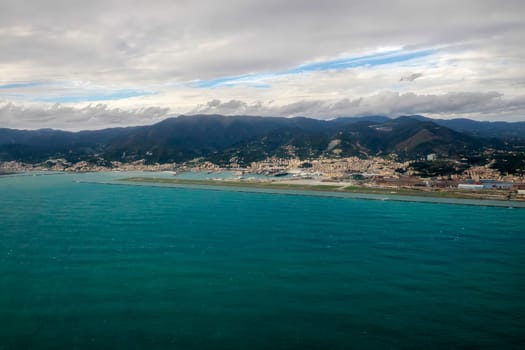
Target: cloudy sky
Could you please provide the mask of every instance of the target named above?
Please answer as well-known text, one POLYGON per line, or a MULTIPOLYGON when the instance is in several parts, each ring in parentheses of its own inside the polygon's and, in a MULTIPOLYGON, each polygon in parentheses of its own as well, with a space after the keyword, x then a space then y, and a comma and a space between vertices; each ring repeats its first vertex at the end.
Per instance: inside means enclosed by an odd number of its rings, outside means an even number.
POLYGON ((282 116, 305 116, 327 119, 339 116, 420 114, 440 118, 464 117, 481 120, 525 120, 525 2, 521 0, 490 1, 486 0, 401 0, 397 1, 309 0, 230 0, 226 1, 174 0, 82 0, 1 0, 0 5, 0 127, 23 128, 56 128, 74 130, 152 123, 172 115, 206 113, 282 116))

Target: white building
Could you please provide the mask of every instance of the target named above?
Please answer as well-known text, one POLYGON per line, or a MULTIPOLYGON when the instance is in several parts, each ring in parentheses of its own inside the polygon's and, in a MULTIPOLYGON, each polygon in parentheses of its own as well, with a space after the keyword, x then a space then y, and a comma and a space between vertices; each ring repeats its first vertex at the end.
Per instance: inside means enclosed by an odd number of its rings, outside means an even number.
POLYGON ((429 161, 433 161, 436 160, 437 156, 435 153, 431 153, 433 154, 428 154, 426 158, 428 162, 429 161))
POLYGON ((484 188, 485 187, 481 184, 458 184, 458 189, 469 190, 480 190, 484 188))

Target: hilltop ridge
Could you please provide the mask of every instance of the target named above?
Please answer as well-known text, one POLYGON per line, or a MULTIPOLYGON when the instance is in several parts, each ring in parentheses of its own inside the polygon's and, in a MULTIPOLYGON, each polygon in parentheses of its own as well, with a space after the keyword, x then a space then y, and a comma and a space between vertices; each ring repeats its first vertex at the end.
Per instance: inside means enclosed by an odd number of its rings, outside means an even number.
POLYGON ((234 158, 238 164, 246 164, 269 157, 297 157, 303 159, 322 157, 335 157, 356 156, 361 157, 395 155, 405 159, 416 159, 431 153, 449 157, 461 157, 488 149, 511 150, 524 144, 525 134, 519 132, 525 123, 496 123, 497 127, 489 133, 485 122, 462 120, 435 120, 419 116, 403 116, 394 119, 382 116, 351 118, 347 117, 328 120, 300 118, 206 115, 182 116, 164 119, 154 125, 75 132, 45 129, 31 131, 26 130, 0 129, 0 161, 41 162, 51 158, 62 158, 71 161, 87 160, 130 162, 143 159, 148 163, 183 162, 198 158, 224 165, 234 158), (496 134, 496 130, 502 131, 496 136, 488 136, 496 134))

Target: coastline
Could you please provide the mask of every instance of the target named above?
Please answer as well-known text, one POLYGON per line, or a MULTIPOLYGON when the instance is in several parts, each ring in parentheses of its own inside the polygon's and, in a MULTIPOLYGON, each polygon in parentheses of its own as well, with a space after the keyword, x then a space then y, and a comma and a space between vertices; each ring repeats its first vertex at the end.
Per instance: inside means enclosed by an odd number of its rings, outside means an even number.
MULTIPOLYGON (((317 180, 303 180, 289 179, 275 180, 271 179, 259 180, 242 180, 229 178, 217 179, 190 179, 152 176, 155 172, 118 172, 110 172, 115 175, 106 180, 92 179, 79 179, 74 182, 84 183, 164 187, 222 191, 249 192, 309 196, 316 196, 391 201, 485 206, 515 208, 525 208, 525 200, 507 199, 505 195, 509 192, 495 190, 479 191, 469 191, 453 189, 425 189, 398 187, 382 187, 358 186, 349 182, 333 182, 317 180)), ((74 173, 44 171, 7 174, 1 177, 6 178, 24 176, 57 175, 73 174, 74 173)), ((95 174, 100 172, 90 172, 95 174)))
POLYGON ((268 193, 292 195, 308 195, 332 197, 376 200, 452 204, 520 208, 525 208, 525 201, 501 199, 483 196, 483 194, 479 194, 475 197, 468 193, 464 196, 456 191, 440 192, 434 192, 411 189, 367 188, 369 187, 348 186, 344 184, 331 183, 327 184, 294 184, 286 181, 264 182, 254 182, 226 180, 222 181, 208 180, 197 180, 139 177, 120 178, 115 182, 103 182, 107 184, 114 184, 165 187, 185 188, 209 190, 268 193))

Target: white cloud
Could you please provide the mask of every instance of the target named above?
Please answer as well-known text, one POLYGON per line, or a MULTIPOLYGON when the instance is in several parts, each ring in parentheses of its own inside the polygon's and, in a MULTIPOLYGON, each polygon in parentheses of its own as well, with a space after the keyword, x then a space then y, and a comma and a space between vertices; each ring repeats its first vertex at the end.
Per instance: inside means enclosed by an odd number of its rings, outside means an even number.
POLYGON ((309 99, 299 100, 289 103, 280 103, 274 100, 256 101, 246 101, 237 99, 225 100, 213 99, 191 108, 174 111, 168 108, 154 107, 131 109, 111 108, 104 104, 88 105, 81 107, 73 107, 56 104, 48 107, 34 105, 29 107, 0 101, 0 120, 2 127, 16 128, 20 129, 55 128, 72 131, 132 125, 149 125, 176 114, 209 114, 275 116, 303 116, 321 119, 328 119, 345 116, 382 115, 394 117, 402 115, 422 114, 429 117, 450 118, 467 117, 482 120, 503 120, 510 121, 521 120, 525 112, 525 95, 512 98, 508 98, 496 92, 477 93, 473 92, 448 93, 440 95, 430 94, 419 95, 411 92, 407 93, 385 91, 374 95, 361 97, 327 100, 309 99))
MULTIPOLYGON (((97 128, 101 126, 143 124, 147 117, 135 111, 143 111, 152 106, 175 113, 186 113, 211 107, 229 113, 297 114, 328 118, 335 113, 417 113, 462 115, 474 118, 525 118, 513 105, 521 98, 525 79, 525 48, 522 43, 525 32, 525 4, 520 0, 497 1, 493 0, 431 0, 427 1, 409 0, 394 3, 386 0, 355 1, 335 0, 320 2, 316 0, 233 0, 226 2, 195 0, 177 0, 125 1, 3 0, 0 5, 0 85, 22 82, 42 82, 46 84, 0 90, 0 99, 13 102, 19 109, 53 111, 54 105, 40 101, 70 101, 59 108, 80 111, 87 107, 84 101, 95 100, 105 104, 105 117, 86 120, 82 127, 97 128), (393 49, 407 51, 432 49, 432 55, 390 64, 283 75, 274 74, 308 63, 373 54, 393 49), (257 80, 234 86, 196 88, 191 84, 197 81, 257 73, 257 80), (473 96, 486 96, 475 103, 467 103, 473 96), (207 106, 212 99, 222 101, 219 106, 207 106), (345 106, 347 98, 353 107, 345 106)), ((34 114, 31 121, 19 122, 4 111, 0 116, 0 126, 73 128, 76 113, 34 114)))
POLYGON ((503 115, 503 120, 517 120, 525 111, 525 95, 518 98, 507 99, 497 92, 477 93, 449 93, 442 95, 419 95, 412 93, 383 92, 376 95, 351 99, 347 98, 336 100, 304 100, 282 105, 277 105, 272 102, 261 102, 249 103, 238 100, 222 101, 214 100, 191 111, 194 114, 202 113, 207 114, 215 113, 220 114, 245 114, 275 116, 307 116, 327 119, 342 116, 377 115, 395 116, 415 114, 422 114, 447 118, 463 116, 473 114, 489 116, 503 115))
POLYGON ((14 65, 22 80, 35 79, 76 78, 82 80, 156 82, 167 80, 181 81, 286 69, 306 62, 335 57, 342 54, 353 55, 374 51, 381 47, 431 47, 499 36, 503 46, 519 46, 520 36, 511 37, 512 33, 523 34, 525 9, 522 1, 509 0, 503 5, 498 1, 475 0, 455 1, 405 1, 394 4, 389 1, 372 0, 365 2, 334 0, 321 3, 317 0, 297 1, 264 0, 231 0, 226 4, 213 1, 89 1, 66 1, 60 0, 34 1, 4 0, 0 5, 0 63, 14 65))
POLYGON ((129 110, 124 110, 116 108, 110 108, 104 104, 89 105, 79 108, 70 107, 57 104, 49 107, 45 107, 33 106, 29 107, 8 103, 0 104, 0 121, 2 127, 24 129, 53 128, 73 131, 135 125, 151 124, 159 121, 165 118, 168 114, 169 110, 165 108, 153 107, 129 110))

